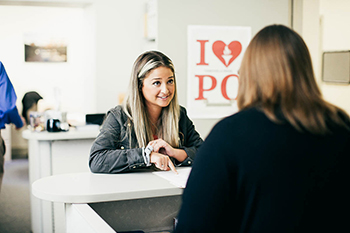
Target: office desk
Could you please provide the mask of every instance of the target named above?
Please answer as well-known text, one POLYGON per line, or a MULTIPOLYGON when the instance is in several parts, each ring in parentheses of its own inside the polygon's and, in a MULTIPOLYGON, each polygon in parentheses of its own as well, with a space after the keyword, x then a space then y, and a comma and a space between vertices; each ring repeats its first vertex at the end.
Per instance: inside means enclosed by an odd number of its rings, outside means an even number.
MULTIPOLYGON (((149 231, 167 228, 172 229, 172 218, 176 216, 181 204, 181 196, 183 189, 172 184, 167 180, 160 177, 149 171, 144 172, 117 174, 104 174, 82 173, 66 174, 51 176, 35 181, 32 186, 32 192, 34 196, 47 201, 65 203, 66 209, 66 214, 67 232, 110 232, 132 230, 145 230, 149 231)), ((178 168, 179 173, 188 169, 190 168, 178 168)))
MULTIPOLYGON (((86 131, 77 131, 71 130, 67 132, 58 132, 52 133, 46 132, 33 132, 29 130, 25 130, 22 134, 23 138, 28 140, 29 177, 30 186, 35 181, 41 178, 53 175, 77 172, 88 172, 89 170, 88 162, 90 149, 93 141, 98 134, 98 130, 86 131)), ((42 201, 31 194, 30 196, 31 206, 31 227, 33 233, 44 233, 61 232, 65 230, 64 210, 64 206, 65 205, 42 201)))

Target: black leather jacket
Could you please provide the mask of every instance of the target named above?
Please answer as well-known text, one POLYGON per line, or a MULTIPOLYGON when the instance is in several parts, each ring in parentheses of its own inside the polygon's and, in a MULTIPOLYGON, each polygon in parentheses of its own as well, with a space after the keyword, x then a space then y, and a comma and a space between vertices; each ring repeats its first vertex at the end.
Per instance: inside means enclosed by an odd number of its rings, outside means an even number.
MULTIPOLYGON (((89 162, 90 170, 95 173, 113 173, 124 172, 134 170, 141 168, 146 168, 142 154, 142 148, 138 148, 136 137, 133 130, 130 138, 127 128, 132 126, 132 122, 128 120, 128 118, 121 106, 116 106, 116 107, 108 111, 106 118, 102 126, 99 134, 93 143, 90 154, 89 162), (130 146, 130 139, 131 141, 131 149, 130 146)), ((197 150, 203 141, 194 126, 192 122, 188 117, 185 108, 181 106, 179 125, 179 149, 184 149, 188 156, 182 163, 175 163, 176 166, 191 165, 194 159, 197 150)))

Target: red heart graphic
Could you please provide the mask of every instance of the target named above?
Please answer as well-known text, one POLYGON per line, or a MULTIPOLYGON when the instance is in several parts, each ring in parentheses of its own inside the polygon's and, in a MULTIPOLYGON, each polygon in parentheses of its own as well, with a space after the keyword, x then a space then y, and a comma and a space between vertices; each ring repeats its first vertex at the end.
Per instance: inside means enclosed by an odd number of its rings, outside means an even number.
POLYGON ((213 44, 212 49, 214 53, 223 64, 227 67, 236 59, 241 52, 242 50, 242 46, 240 42, 238 41, 232 41, 227 47, 225 51, 226 44, 222 41, 215 41, 213 44))

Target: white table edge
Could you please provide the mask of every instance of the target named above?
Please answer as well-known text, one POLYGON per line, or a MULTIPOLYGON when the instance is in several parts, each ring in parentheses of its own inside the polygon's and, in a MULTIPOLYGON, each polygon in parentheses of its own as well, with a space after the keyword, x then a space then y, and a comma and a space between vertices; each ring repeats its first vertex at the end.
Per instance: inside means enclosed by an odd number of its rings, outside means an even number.
POLYGON ((60 140, 82 139, 87 139, 96 138, 99 132, 99 130, 89 130, 83 131, 75 130, 71 130, 67 132, 49 132, 45 131, 41 132, 34 132, 28 129, 22 132, 22 136, 24 139, 31 140, 45 141, 60 140))
MULTIPOLYGON (((68 176, 78 176, 82 175, 91 176, 102 176, 100 174, 84 173, 76 173, 56 175, 42 178, 33 182, 32 187, 32 194, 36 197, 43 200, 54 202, 71 203, 75 203, 79 204, 84 203, 89 203, 104 202, 125 200, 140 199, 146 198, 167 196, 182 195, 183 189, 172 184, 168 181, 150 172, 147 175, 157 180, 162 184, 159 188, 155 187, 148 189, 150 190, 145 189, 130 191, 123 191, 103 193, 99 192, 85 193, 87 194, 81 193, 77 194, 71 193, 56 193, 51 190, 45 190, 45 183, 49 183, 53 181, 61 176, 63 177, 68 176)), ((103 174, 102 175, 107 176, 111 176, 111 174, 103 174)), ((139 173, 141 177, 144 173, 139 173)), ((131 173, 131 174, 135 175, 135 173, 131 173)), ((125 176, 126 174, 122 174, 125 176)))

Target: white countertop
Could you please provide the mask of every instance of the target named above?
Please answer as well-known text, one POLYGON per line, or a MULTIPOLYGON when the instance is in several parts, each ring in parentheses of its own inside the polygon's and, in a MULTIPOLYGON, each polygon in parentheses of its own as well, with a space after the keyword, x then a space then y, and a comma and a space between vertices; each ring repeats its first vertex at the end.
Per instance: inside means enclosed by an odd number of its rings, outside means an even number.
POLYGON ((62 140, 83 139, 92 139, 96 138, 99 132, 99 130, 79 130, 71 129, 67 132, 49 132, 45 131, 39 132, 34 132, 28 129, 23 131, 22 136, 24 138, 30 140, 30 139, 46 141, 45 140, 62 140))
MULTIPOLYGON (((85 173, 77 173, 57 175, 42 178, 36 181, 32 185, 32 194, 40 199, 54 202, 73 203, 85 203, 102 202, 124 200, 135 199, 164 196, 181 195, 183 190, 183 189, 172 184, 167 180, 149 171, 142 172, 115 174, 94 174, 89 172, 85 173)), ((163 171, 167 173, 172 171, 163 171)), ((182 169, 178 167, 178 171, 182 169)))

